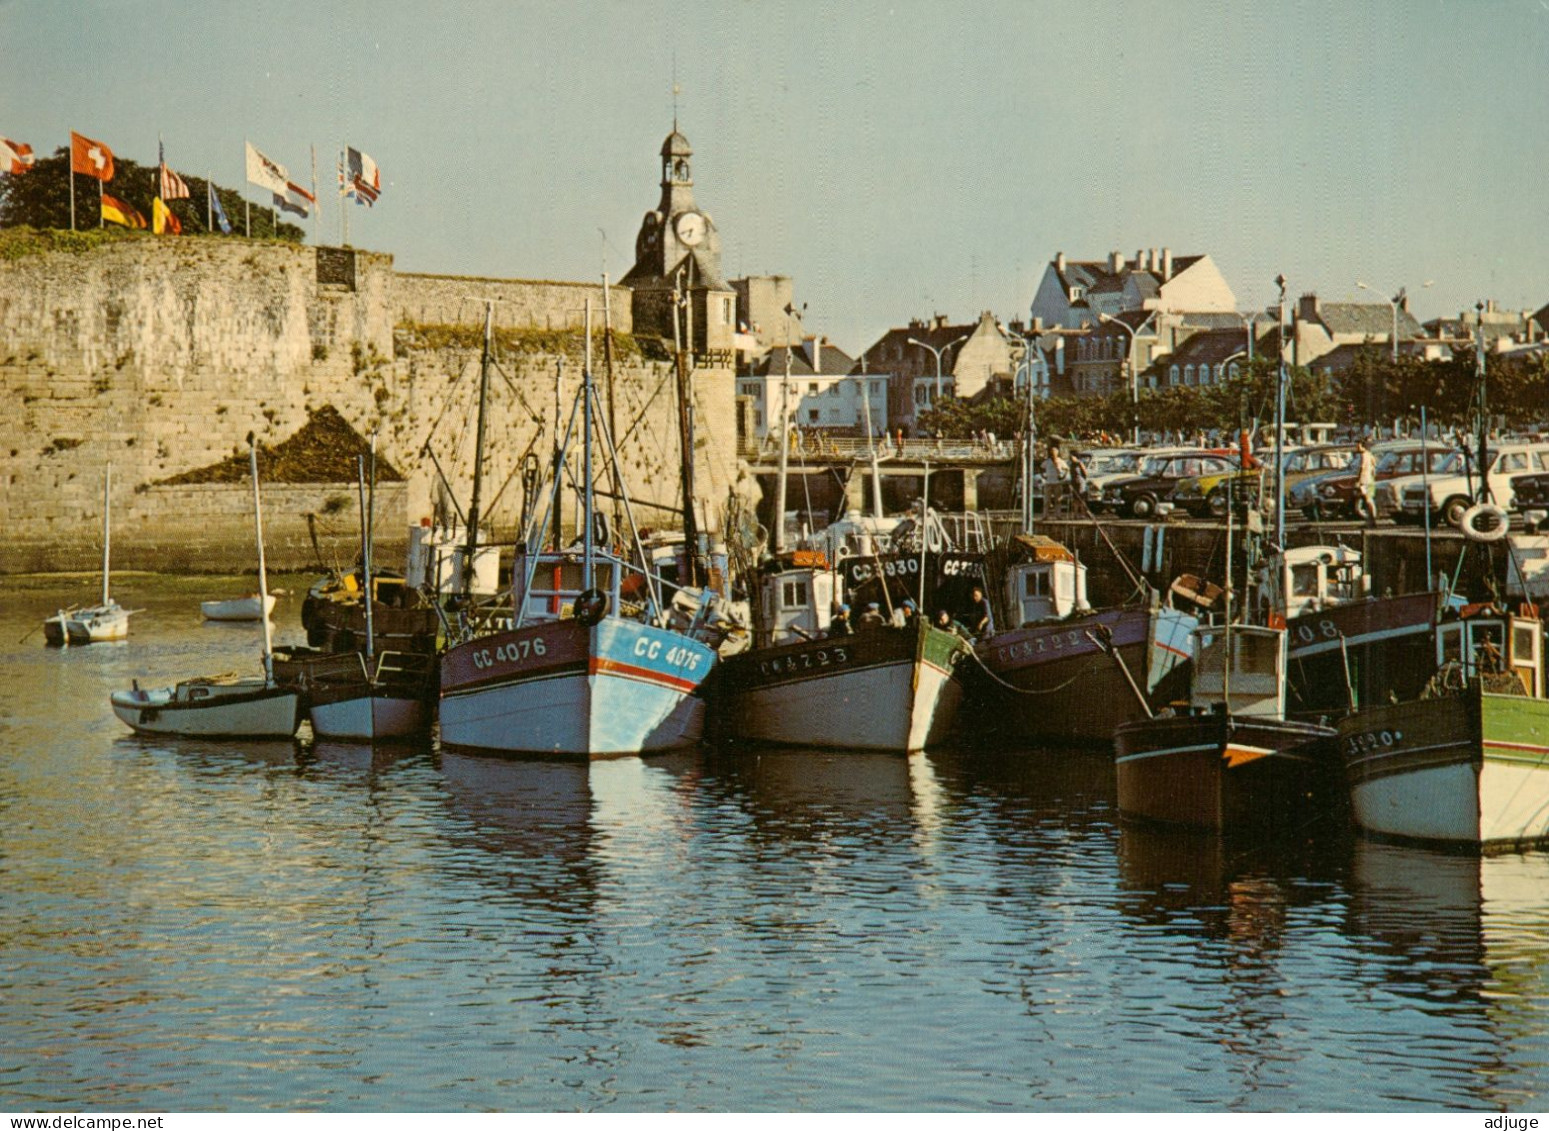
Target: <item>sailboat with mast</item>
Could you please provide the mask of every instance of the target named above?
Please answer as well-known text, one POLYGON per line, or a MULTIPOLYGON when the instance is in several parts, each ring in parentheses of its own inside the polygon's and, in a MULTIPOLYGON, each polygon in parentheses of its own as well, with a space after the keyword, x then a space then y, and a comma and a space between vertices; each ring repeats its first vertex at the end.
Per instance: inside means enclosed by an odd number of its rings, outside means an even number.
POLYGON ((373 579, 375 466, 376 438, 372 436, 370 491, 364 457, 357 457, 357 474, 361 516, 363 596, 365 632, 361 649, 295 660, 287 665, 289 675, 304 692, 315 737, 362 741, 408 737, 427 732, 430 726, 434 699, 435 656, 422 652, 381 649, 376 636, 373 579))
MULTIPOLYGON (((222 676, 185 680, 169 688, 149 690, 140 688, 137 680, 131 690, 111 693, 110 702, 115 715, 138 733, 224 739, 233 738, 290 738, 295 734, 301 716, 301 697, 295 688, 276 681, 271 622, 263 617, 263 672, 259 677, 237 678, 222 676)), ((256 443, 250 432, 249 437, 260 597, 268 598, 256 443)))
MULTIPOLYGON (((601 534, 593 471, 594 436, 599 436, 615 469, 619 465, 612 438, 598 411, 591 362, 591 306, 585 314, 585 356, 581 388, 551 471, 556 486, 544 516, 524 533, 512 571, 511 627, 480 633, 466 619, 459 622, 440 665, 440 735, 443 746, 582 760, 664 751, 696 742, 703 730, 705 703, 697 692, 716 664, 716 652, 692 635, 672 629, 658 579, 647 570, 639 532, 631 518, 635 561, 613 551, 601 534), (561 484, 580 472, 576 540, 567 546, 544 548, 551 521, 557 525, 561 484), (578 432, 580 468, 573 467, 578 432)), ((477 529, 476 494, 469 516, 470 538, 477 529)))
POLYGON ((135 611, 122 608, 110 595, 111 507, 110 503, 112 468, 110 464, 104 470, 103 503, 102 601, 96 606, 63 609, 43 622, 46 643, 57 645, 78 644, 122 640, 128 637, 129 617, 135 611))

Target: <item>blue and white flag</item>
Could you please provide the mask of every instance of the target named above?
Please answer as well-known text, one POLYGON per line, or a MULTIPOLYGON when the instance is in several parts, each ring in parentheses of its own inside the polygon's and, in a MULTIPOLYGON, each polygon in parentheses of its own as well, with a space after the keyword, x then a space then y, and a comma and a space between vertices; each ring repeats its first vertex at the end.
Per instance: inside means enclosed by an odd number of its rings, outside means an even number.
POLYGON ((213 184, 207 183, 207 192, 216 222, 224 234, 232 234, 232 228, 224 211, 218 195, 214 193, 213 184))

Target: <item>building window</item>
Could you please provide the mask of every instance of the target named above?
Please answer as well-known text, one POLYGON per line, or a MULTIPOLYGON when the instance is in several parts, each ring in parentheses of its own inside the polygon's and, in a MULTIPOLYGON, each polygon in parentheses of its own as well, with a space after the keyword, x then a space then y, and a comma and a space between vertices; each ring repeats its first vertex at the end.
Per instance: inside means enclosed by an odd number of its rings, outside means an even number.
POLYGON ((754 425, 756 429, 763 429, 763 415, 761 410, 755 409, 753 414, 754 420, 754 425))
POLYGON ((840 393, 840 387, 837 382, 829 386, 828 395, 832 397, 837 397, 840 393))
POLYGON ((1195 367, 1191 364, 1184 367, 1184 385, 1191 386, 1195 384, 1195 367))
POLYGON ((723 321, 728 324, 732 323, 734 317, 733 310, 733 299, 729 298, 723 299, 723 321))
POLYGON ((820 419, 820 410, 816 409, 808 409, 808 420, 810 424, 817 424, 820 419))
POLYGON ((819 392, 819 385, 815 382, 808 383, 808 395, 817 395, 819 392))
POLYGON ((880 393, 881 389, 881 380, 872 380, 870 383, 870 390, 873 395, 880 393))
POLYGON ((1176 363, 1170 366, 1169 375, 1169 383, 1175 386, 1178 384, 1180 375, 1180 368, 1176 363))
POLYGON ((1229 374, 1232 379, 1237 379, 1240 374, 1240 367, 1238 362, 1232 362, 1229 368, 1229 374))

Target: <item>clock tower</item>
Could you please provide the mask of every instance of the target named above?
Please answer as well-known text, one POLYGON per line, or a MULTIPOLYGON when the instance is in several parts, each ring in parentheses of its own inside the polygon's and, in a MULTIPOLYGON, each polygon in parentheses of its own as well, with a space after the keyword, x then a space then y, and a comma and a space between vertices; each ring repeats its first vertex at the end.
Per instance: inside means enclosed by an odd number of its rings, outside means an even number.
POLYGON ((690 143, 675 126, 661 146, 661 194, 657 207, 644 215, 636 242, 636 261, 621 283, 632 288, 634 333, 673 341, 673 316, 678 318, 678 334, 686 348, 696 355, 713 355, 732 350, 735 315, 735 292, 721 277, 720 237, 712 220, 694 201, 690 143))

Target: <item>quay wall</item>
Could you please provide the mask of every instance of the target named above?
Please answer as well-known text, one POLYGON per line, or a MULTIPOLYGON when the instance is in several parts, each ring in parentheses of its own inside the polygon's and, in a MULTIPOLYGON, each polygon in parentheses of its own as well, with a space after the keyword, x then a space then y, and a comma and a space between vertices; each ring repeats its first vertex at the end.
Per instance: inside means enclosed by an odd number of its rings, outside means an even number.
MULTIPOLYGON (((378 433, 380 454, 408 478, 379 492, 380 559, 390 563, 439 495, 436 473, 421 453, 429 442, 464 508, 469 498, 484 301, 494 299, 498 371, 491 383, 484 511, 499 538, 510 539, 521 507, 521 468, 529 455, 546 464, 556 429, 556 378, 565 417, 580 385, 584 299, 602 300, 598 285, 399 275, 386 254, 245 240, 147 237, 118 239, 85 251, 51 251, 0 262, 0 516, 9 535, 0 545, 0 572, 94 569, 100 558, 102 474, 113 465, 113 562, 127 569, 226 570, 252 561, 250 491, 246 484, 169 486, 163 482, 245 452, 248 432, 272 447, 295 435, 320 408, 331 406, 362 436, 378 433)), ((677 506, 679 453, 675 383, 670 359, 623 336, 610 378, 597 360, 599 396, 605 406, 610 391, 629 488, 638 501, 677 506)), ((265 484, 270 561, 276 569, 303 568, 315 562, 307 515, 328 559, 350 560, 358 531, 353 483, 265 484)), ((742 478, 735 447, 735 387, 729 369, 701 369, 693 376, 698 494, 712 503, 707 519, 713 530, 728 489, 742 478)), ((628 289, 613 289, 615 330, 628 324, 628 289)), ((641 508, 641 522, 661 526, 672 515, 641 508)))

